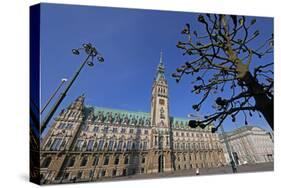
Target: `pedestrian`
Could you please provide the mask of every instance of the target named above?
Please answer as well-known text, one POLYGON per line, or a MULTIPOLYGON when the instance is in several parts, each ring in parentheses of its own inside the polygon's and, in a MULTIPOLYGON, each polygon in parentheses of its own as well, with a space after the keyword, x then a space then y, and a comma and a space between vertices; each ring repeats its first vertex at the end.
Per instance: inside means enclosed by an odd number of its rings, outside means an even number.
POLYGON ((196 175, 199 175, 200 173, 198 166, 196 169, 196 175))

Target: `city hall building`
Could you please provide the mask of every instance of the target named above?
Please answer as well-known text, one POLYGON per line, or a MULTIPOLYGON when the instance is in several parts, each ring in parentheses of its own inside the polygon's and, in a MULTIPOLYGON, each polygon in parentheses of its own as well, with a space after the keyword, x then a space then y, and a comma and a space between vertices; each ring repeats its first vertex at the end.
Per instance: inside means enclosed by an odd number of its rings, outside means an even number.
POLYGON ((169 95, 168 84, 164 74, 164 66, 161 54, 160 61, 152 87, 151 112, 137 112, 99 107, 86 105, 84 102, 84 95, 80 96, 67 107, 66 109, 62 110, 49 129, 41 144, 41 155, 40 153, 41 166, 40 170, 41 176, 41 183, 58 183, 71 182, 94 181, 108 178, 141 174, 168 173, 174 171, 198 168, 215 168, 225 164, 225 159, 222 147, 217 133, 211 133, 211 126, 208 126, 204 129, 199 128, 193 129, 188 126, 188 119, 174 117, 169 114, 169 95))

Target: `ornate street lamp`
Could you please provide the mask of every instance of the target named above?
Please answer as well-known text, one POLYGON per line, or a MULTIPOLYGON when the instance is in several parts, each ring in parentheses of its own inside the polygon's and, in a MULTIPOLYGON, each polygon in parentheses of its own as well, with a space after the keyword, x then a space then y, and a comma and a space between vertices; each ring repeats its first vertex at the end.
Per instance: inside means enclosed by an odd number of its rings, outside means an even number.
POLYGON ((71 50, 74 55, 79 55, 81 51, 84 51, 87 55, 86 59, 84 61, 75 73, 65 89, 60 95, 58 99, 49 112, 46 116, 41 125, 41 134, 44 131, 48 123, 56 111, 62 101, 66 95, 72 85, 78 76, 82 69, 85 65, 86 64, 91 67, 92 66, 95 64, 93 63, 95 56, 100 63, 104 62, 104 58, 101 55, 91 43, 84 43, 81 48, 71 50))

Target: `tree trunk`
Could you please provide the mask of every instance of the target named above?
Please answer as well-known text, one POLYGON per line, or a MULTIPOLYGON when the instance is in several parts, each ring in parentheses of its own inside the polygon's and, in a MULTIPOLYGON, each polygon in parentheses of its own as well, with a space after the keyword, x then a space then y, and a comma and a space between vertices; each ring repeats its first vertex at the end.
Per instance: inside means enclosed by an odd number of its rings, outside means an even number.
POLYGON ((250 72, 247 72, 243 78, 240 80, 244 82, 244 83, 248 89, 248 90, 252 95, 255 100, 255 105, 258 111, 260 111, 263 115, 266 120, 270 126, 273 131, 274 129, 274 111, 273 96, 272 99, 265 93, 263 86, 259 84, 257 80, 254 78, 250 72))

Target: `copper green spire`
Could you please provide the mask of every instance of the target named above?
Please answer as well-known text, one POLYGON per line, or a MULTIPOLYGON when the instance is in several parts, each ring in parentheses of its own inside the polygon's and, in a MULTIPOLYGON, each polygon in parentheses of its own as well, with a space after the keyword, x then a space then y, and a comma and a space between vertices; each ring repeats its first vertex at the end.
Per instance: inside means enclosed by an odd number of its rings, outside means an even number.
POLYGON ((162 77, 165 78, 164 75, 164 71, 165 69, 163 61, 163 53, 161 49, 160 54, 160 60, 159 64, 157 68, 157 71, 156 80, 158 80, 162 77))

